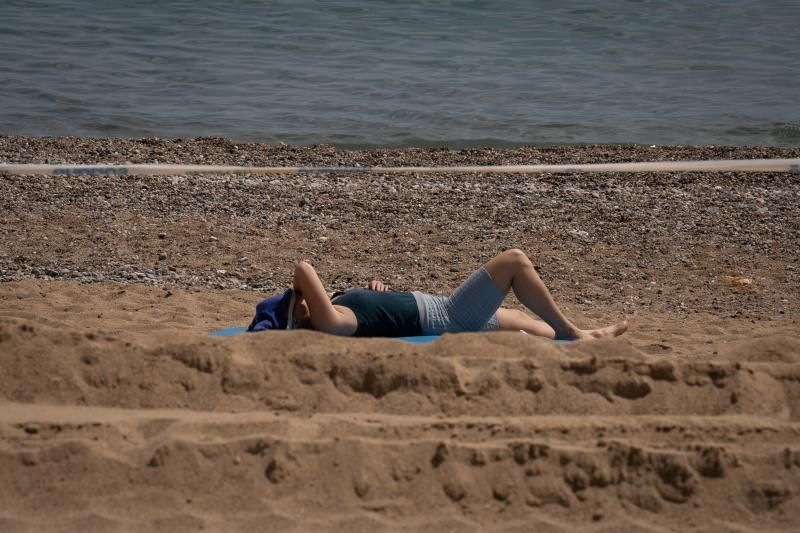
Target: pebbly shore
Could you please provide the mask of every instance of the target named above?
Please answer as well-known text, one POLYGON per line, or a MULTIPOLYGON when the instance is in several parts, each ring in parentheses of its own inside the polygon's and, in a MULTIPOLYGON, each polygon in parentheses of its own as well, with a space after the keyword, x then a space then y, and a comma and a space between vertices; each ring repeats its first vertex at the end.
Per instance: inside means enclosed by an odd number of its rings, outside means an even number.
MULTIPOLYGON (((279 176, 84 176, 78 177, 0 176, 0 281, 28 279, 154 284, 161 287, 276 290, 290 283, 292 265, 300 257, 312 261, 332 291, 380 278, 398 288, 447 293, 472 270, 500 250, 517 246, 528 253, 559 301, 587 308, 598 305, 684 314, 705 313, 756 320, 785 315, 797 316, 800 306, 800 175, 783 173, 681 173, 505 175, 501 174, 384 175, 342 174, 279 176)), ((191 163, 281 166, 426 165, 576 163, 744 158, 800 157, 800 148, 705 146, 602 145, 471 149, 340 150, 330 146, 303 147, 236 142, 221 138, 172 139, 39 138, 0 136, 0 163, 191 163)))

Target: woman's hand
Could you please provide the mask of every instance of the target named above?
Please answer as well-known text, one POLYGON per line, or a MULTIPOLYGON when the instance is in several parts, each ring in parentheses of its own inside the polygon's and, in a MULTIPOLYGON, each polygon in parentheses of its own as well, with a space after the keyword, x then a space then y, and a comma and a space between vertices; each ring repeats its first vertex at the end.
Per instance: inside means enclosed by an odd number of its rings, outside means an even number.
POLYGON ((370 290, 383 292, 387 291, 391 288, 386 285, 381 281, 377 280, 372 280, 367 284, 367 288, 370 290))

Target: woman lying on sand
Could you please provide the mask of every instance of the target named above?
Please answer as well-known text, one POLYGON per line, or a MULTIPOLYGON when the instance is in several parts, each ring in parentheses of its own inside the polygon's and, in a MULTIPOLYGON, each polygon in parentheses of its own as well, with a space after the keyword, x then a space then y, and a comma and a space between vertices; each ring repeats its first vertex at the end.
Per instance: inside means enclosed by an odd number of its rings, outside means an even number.
POLYGON ((393 337, 423 335, 437 335, 445 332, 518 331, 558 340, 586 340, 619 336, 627 330, 627 320, 604 328, 581 330, 562 314, 528 258, 521 250, 512 249, 501 253, 474 272, 448 297, 432 295, 420 292, 391 292, 382 282, 372 281, 366 289, 352 289, 330 300, 314 268, 305 261, 298 262, 294 274, 294 287, 283 294, 266 299, 257 306, 257 313, 248 330, 253 331, 272 329, 304 328, 342 336, 373 337, 393 337), (506 295, 511 289, 523 305, 545 321, 539 321, 522 311, 500 308, 506 295))

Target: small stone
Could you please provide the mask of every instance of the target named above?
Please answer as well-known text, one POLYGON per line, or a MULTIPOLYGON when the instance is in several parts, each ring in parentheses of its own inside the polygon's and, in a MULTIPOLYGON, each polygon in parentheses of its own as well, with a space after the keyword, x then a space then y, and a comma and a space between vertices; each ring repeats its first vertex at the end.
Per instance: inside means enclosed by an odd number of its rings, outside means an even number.
POLYGON ((486 459, 484 453, 480 450, 473 450, 471 456, 470 463, 474 466, 484 466, 486 463, 486 459))
POLYGON ((160 239, 164 239, 166 238, 166 234, 165 232, 162 232, 158 233, 158 238, 160 239))
POLYGON ((242 460, 241 456, 240 455, 236 455, 233 460, 234 464, 237 465, 241 464, 242 460))
POLYGON ((514 460, 517 464, 522 465, 527 461, 528 451, 525 445, 519 443, 512 446, 512 453, 514 460))
POLYGON ((457 481, 453 480, 454 481, 448 481, 443 484, 443 490, 450 499, 454 501, 459 501, 464 498, 466 494, 465 490, 461 484, 457 481))
POLYGON ((431 460, 431 463, 434 468, 436 468, 441 465, 444 461, 448 453, 447 447, 445 443, 439 443, 433 456, 431 460))
POLYGON ((527 379, 525 387, 528 391, 535 393, 539 391, 543 388, 543 382, 541 378, 534 375, 530 375, 527 379))
POLYGON ((97 355, 93 354, 84 354, 81 358, 81 362, 87 365, 91 366, 96 365, 99 361, 99 359, 97 355))
POLYGON ((158 449, 157 449, 153 455, 150 459, 147 464, 148 467, 156 468, 164 466, 166 459, 169 454, 169 450, 163 447, 158 449))
POLYGON ((492 488, 493 497, 499 501, 506 501, 510 498, 513 486, 509 483, 503 483, 499 485, 492 488))
POLYGON ((356 495, 360 498, 364 498, 368 493, 370 488, 369 485, 363 477, 359 477, 354 480, 353 484, 356 495))
POLYGON ((271 482, 276 484, 284 480, 287 475, 286 470, 276 459, 272 459, 267 466, 265 470, 265 475, 271 482))
POLYGON ((218 238, 212 235, 212 236, 209 237, 209 242, 217 242, 218 240, 218 238))
POLYGON ((162 261, 167 259, 167 254, 163 252, 162 252, 158 254, 158 259, 162 261))
POLYGON ((20 454, 20 462, 25 466, 35 466, 38 462, 37 457, 31 452, 27 451, 20 454))
POLYGON ((526 498, 525 502, 527 506, 534 507, 541 507, 543 504, 542 500, 541 500, 537 497, 533 495, 528 495, 526 498))

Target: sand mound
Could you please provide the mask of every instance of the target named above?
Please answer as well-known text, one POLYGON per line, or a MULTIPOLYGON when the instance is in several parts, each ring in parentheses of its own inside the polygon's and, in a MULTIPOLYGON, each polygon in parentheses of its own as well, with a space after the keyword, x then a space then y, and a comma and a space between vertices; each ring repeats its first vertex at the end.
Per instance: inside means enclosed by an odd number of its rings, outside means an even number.
POLYGON ((0 411, 0 498, 8 503, 0 513, 0 526, 7 531, 151 531, 279 529, 396 530, 567 530, 592 525, 601 530, 654 530, 691 527, 792 529, 797 525, 800 483, 800 337, 789 327, 776 326, 754 339, 732 324, 729 341, 712 344, 715 353, 705 353, 709 323, 689 329, 678 343, 660 344, 673 324, 657 317, 640 317, 642 333, 591 344, 560 345, 514 333, 450 335, 431 345, 415 345, 393 340, 336 338, 312 332, 279 332, 222 339, 207 337, 220 313, 240 313, 244 322, 251 308, 236 296, 178 290, 165 299, 162 289, 108 285, 49 284, 47 296, 37 304, 35 283, 8 284, 0 327, 0 395, 6 403, 0 411), (27 318, 16 302, 25 302, 30 316, 51 309, 40 321, 27 318), (217 299, 219 309, 199 305, 217 299))
POLYGON ((689 527, 704 523, 717 530, 748 522, 786 529, 795 524, 800 462, 796 425, 740 415, 718 419, 673 416, 645 417, 481 417, 449 418, 371 414, 320 414, 301 417, 285 413, 252 412, 237 414, 158 410, 135 411, 104 408, 36 407, 16 404, 3 406, 0 464, 6 474, 0 482, 0 494, 9 505, 2 515, 8 528, 163 530, 246 530, 259 523, 278 529, 306 528, 363 529, 420 528, 446 531, 455 526, 473 531, 491 523, 507 530, 547 527, 552 530, 571 530, 576 524, 598 522, 606 529, 659 529, 645 526, 643 520, 689 527), (35 512, 45 506, 49 512, 43 516, 35 512), (47 516, 60 516, 56 525, 47 516))
POLYGON ((0 364, 6 371, 0 379, 0 392, 10 401, 130 408, 187 408, 210 411, 279 409, 312 413, 339 412, 446 415, 514 416, 551 414, 578 415, 760 415, 795 421, 800 420, 800 336, 772 337, 760 346, 749 341, 728 347, 727 358, 677 360, 641 353, 625 337, 584 345, 556 345, 544 340, 512 333, 450 335, 431 345, 412 345, 401 341, 343 339, 312 332, 274 332, 219 339, 193 334, 158 333, 136 342, 94 332, 77 333, 7 319, 0 322, 0 364), (749 355, 742 361, 728 359, 742 352, 749 355))

